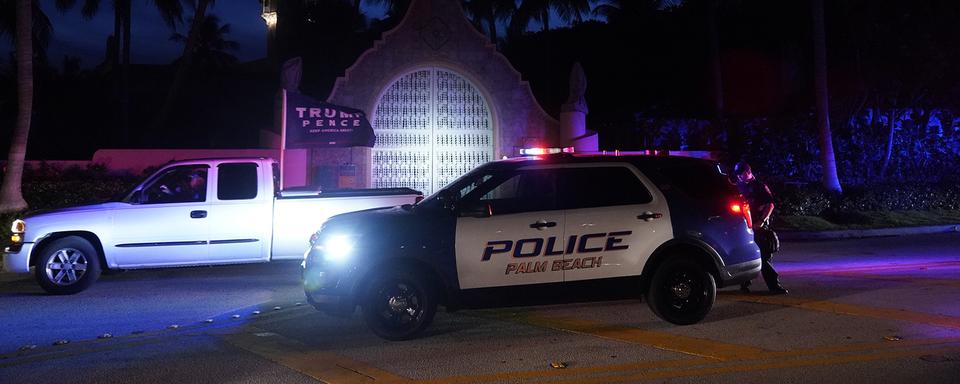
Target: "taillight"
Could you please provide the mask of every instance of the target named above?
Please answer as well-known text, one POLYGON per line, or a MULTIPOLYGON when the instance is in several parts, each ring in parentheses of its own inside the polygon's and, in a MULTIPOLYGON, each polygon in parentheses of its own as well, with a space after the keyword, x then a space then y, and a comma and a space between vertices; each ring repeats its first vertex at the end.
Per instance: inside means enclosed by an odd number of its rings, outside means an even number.
POLYGON ((729 205, 729 209, 732 213, 741 215, 744 219, 748 227, 749 228, 753 229, 752 217, 750 213, 750 208, 748 202, 733 202, 729 205))

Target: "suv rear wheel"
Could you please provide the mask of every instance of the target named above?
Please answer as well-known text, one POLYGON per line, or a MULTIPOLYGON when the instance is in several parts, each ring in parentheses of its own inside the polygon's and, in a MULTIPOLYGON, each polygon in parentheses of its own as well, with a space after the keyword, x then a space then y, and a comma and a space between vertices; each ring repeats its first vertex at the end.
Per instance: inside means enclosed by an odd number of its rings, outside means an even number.
POLYGON ((363 315, 368 326, 373 332, 384 339, 393 340, 405 340, 413 338, 427 327, 434 317, 437 306, 437 296, 430 282, 420 274, 401 269, 380 274, 372 279, 361 304, 363 315))
POLYGON ((647 291, 647 302, 652 311, 659 317, 671 323, 681 325, 693 324, 702 320, 709 312, 716 299, 716 287, 714 278, 703 266, 692 259, 687 257, 674 257, 663 262, 656 270, 647 291))

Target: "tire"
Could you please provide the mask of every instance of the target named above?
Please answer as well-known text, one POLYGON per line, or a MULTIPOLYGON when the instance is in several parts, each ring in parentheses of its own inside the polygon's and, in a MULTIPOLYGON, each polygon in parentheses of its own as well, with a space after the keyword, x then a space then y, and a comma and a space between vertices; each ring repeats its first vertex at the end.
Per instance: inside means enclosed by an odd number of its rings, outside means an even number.
POLYGON ((406 270, 400 269, 381 274, 373 278, 365 291, 361 304, 363 317, 369 328, 376 334, 382 338, 395 341, 413 339, 431 323, 436 312, 437 304, 437 296, 434 288, 426 278, 419 274, 406 270))
POLYGON ((69 236, 54 240, 39 249, 37 262, 35 268, 35 277, 40 286, 48 293, 59 295, 75 294, 86 289, 98 279, 101 273, 100 256, 94 247, 85 239, 75 236, 69 236))
POLYGON ((716 285, 713 276, 700 264, 690 258, 682 257, 675 257, 665 261, 657 268, 652 279, 646 296, 649 307, 660 318, 671 323, 679 325, 687 325, 699 322, 709 313, 716 298, 716 285))

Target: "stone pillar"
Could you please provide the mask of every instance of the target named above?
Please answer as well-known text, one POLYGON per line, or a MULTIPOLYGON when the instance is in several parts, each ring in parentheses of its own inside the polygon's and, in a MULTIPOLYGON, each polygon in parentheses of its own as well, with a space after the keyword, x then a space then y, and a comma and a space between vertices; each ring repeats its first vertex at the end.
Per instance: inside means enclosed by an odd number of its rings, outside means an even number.
POLYGON ((585 75, 580 64, 575 62, 570 75, 570 91, 567 101, 561 106, 560 121, 560 147, 572 146, 578 152, 598 151, 598 137, 596 132, 586 129, 586 117, 588 109, 585 99, 585 94, 587 83, 585 75))

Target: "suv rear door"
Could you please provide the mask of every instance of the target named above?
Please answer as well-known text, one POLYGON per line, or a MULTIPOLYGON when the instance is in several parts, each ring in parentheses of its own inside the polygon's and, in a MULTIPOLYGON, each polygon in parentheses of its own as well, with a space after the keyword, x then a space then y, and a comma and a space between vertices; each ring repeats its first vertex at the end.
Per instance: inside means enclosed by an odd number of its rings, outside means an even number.
POLYGON ((655 249, 673 237, 668 207, 665 199, 652 182, 634 167, 626 163, 596 163, 592 164, 578 164, 574 167, 564 169, 559 177, 561 207, 565 208, 565 235, 568 241, 576 236, 575 246, 568 244, 563 263, 564 281, 572 281, 625 276, 640 275, 647 260, 655 249))

